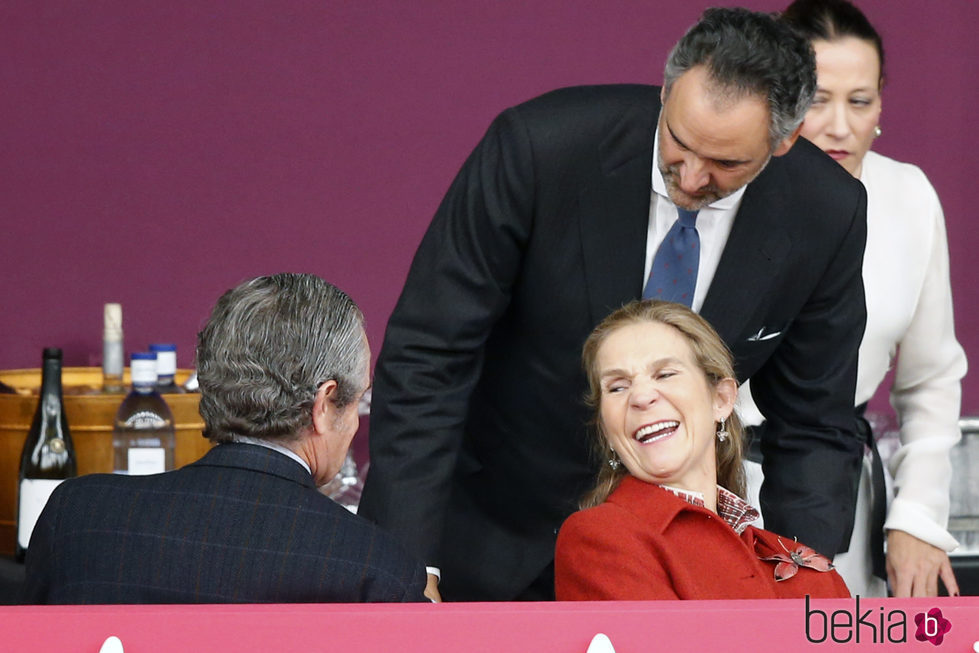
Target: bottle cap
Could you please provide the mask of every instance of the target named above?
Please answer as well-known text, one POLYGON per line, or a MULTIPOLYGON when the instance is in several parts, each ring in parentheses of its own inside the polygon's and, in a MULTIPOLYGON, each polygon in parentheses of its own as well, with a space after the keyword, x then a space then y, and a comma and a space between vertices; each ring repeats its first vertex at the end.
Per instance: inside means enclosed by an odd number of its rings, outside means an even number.
POLYGON ((149 346, 149 350, 157 355, 157 372, 159 376, 174 376, 176 372, 176 345, 171 343, 154 343, 149 346))
POLYGON ((132 354, 131 359, 131 375, 133 385, 153 385, 157 382, 156 357, 156 353, 144 352, 137 352, 132 354))
POLYGON ((49 347, 43 349, 43 359, 62 359, 62 350, 59 348, 49 347))
POLYGON ((122 313, 121 304, 117 303, 106 303, 104 306, 104 338, 119 340, 122 338, 122 313))

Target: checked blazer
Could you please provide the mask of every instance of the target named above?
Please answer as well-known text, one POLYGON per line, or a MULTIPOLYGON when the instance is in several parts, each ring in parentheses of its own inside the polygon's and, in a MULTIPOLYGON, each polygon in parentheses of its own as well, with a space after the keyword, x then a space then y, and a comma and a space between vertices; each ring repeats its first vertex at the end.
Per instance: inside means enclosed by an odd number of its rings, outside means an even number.
POLYGON ((300 464, 269 448, 248 444, 220 444, 201 459, 178 470, 151 476, 89 475, 63 482, 53 493, 34 530, 26 560, 25 603, 86 604, 127 603, 212 603, 424 601, 425 567, 410 558, 391 537, 318 492, 310 474, 300 464))

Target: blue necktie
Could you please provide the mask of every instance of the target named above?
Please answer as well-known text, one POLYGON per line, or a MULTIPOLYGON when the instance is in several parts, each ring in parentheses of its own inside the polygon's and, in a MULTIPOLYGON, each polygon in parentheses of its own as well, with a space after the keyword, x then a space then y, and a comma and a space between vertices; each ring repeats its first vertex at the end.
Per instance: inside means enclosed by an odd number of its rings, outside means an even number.
POLYGON ((661 299, 691 306, 698 273, 700 242, 696 226, 697 211, 691 211, 677 207, 678 218, 666 235, 654 257, 650 275, 643 293, 643 299, 661 299))

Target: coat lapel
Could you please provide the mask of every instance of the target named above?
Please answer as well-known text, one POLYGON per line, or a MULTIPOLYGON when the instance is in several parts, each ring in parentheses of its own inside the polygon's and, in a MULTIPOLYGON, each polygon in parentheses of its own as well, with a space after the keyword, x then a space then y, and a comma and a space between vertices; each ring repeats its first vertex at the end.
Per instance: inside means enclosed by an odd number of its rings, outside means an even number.
POLYGON ((650 103, 638 104, 625 113, 598 148, 601 173, 597 180, 580 191, 579 198, 581 212, 579 225, 583 251, 584 273, 592 322, 597 323, 613 310, 641 295, 650 196, 653 139, 659 108, 659 98, 651 93, 650 103))
POLYGON ((793 218, 786 205, 784 195, 778 191, 781 182, 777 168, 769 165, 746 189, 733 226, 700 314, 711 323, 725 342, 733 349, 748 326, 748 321, 767 298, 774 282, 781 272, 786 255, 790 250, 791 240, 783 222, 793 218))

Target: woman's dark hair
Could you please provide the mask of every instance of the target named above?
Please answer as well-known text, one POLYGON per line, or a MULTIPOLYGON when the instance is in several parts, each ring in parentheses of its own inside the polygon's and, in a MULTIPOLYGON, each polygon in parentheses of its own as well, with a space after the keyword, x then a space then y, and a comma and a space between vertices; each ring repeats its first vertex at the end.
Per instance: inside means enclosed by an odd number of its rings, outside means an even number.
POLYGON ((860 9, 846 0, 794 0, 781 15, 780 19, 810 41, 817 40, 833 41, 846 37, 853 37, 870 42, 877 51, 880 66, 879 87, 883 87, 884 75, 884 50, 881 37, 860 9))

